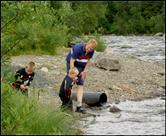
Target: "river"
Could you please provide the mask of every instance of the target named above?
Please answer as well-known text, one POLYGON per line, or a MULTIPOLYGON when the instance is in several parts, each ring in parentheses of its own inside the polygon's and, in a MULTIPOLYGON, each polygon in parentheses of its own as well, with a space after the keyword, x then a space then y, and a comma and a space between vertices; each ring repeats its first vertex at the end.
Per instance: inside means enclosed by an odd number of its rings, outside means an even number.
POLYGON ((138 58, 143 60, 146 61, 154 62, 165 63, 165 38, 163 35, 162 37, 158 36, 105 36, 101 37, 103 38, 107 45, 108 46, 107 51, 119 52, 124 53, 130 54, 137 57, 138 58))
MULTIPOLYGON (((165 135, 165 98, 155 98, 153 99, 149 99, 141 101, 125 101, 118 104, 112 104, 121 109, 122 111, 117 113, 113 113, 109 112, 109 108, 99 111, 93 111, 100 115, 95 117, 87 117, 82 120, 84 127, 85 134, 102 135, 165 135)), ((109 51, 125 53, 133 55, 142 60, 147 61, 160 63, 165 65, 165 37, 153 36, 103 36, 102 38, 105 40, 108 46, 106 50, 109 51)))

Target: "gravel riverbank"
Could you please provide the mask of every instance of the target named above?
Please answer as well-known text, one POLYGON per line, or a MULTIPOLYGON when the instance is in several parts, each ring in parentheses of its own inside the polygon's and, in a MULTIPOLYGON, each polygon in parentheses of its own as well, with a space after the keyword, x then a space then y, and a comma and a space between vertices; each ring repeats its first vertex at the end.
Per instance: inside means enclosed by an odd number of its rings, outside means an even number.
MULTIPOLYGON (((135 101, 153 97, 164 96, 165 94, 165 66, 157 64, 150 62, 146 62, 129 55, 124 55, 117 53, 104 51, 103 53, 96 52, 93 59, 92 58, 91 64, 87 72, 87 78, 85 82, 85 91, 102 91, 106 92, 108 96, 108 100, 110 103, 114 102, 118 102, 128 100, 133 100, 135 101), (95 65, 100 58, 110 59, 115 60, 119 62, 120 68, 118 71, 111 71, 99 68, 95 65)), ((67 52, 65 52, 62 54, 57 56, 41 55, 43 56, 26 55, 22 55, 11 58, 11 64, 14 70, 21 66, 23 66, 30 61, 34 61, 37 65, 35 78, 31 87, 31 89, 46 90, 44 91, 40 91, 39 97, 42 102, 50 101, 59 105, 60 100, 54 92, 58 92, 61 83, 65 75, 66 66, 65 59, 67 52)))

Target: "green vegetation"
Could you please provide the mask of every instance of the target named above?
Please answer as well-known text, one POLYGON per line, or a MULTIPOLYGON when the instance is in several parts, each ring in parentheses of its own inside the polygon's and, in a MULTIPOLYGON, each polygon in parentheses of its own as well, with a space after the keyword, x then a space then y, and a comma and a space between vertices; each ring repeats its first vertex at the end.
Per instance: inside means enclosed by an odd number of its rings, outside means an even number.
POLYGON ((58 135, 65 134, 69 134, 73 135, 76 133, 76 129, 74 127, 74 123, 72 122, 75 122, 73 116, 65 112, 60 111, 60 109, 54 107, 50 105, 50 106, 39 105, 38 101, 31 97, 29 98, 24 96, 19 92, 17 92, 11 88, 8 84, 2 83, 1 86, 1 130, 1 134, 7 135, 24 134, 60 134, 58 135))
POLYGON ((133 34, 153 34, 159 32, 164 32, 165 16, 165 6, 164 1, 133 1, 115 2, 111 1, 106 3, 108 3, 106 17, 105 19, 101 20, 101 25, 104 29, 104 33, 111 33, 124 35, 133 34))
POLYGON ((73 116, 54 107, 49 106, 47 107, 39 105, 37 101, 33 98, 27 98, 12 89, 9 85, 13 80, 13 76, 10 68, 5 66, 5 64, 11 56, 22 54, 47 54, 51 55, 60 54, 59 52, 68 51, 68 49, 64 49, 75 37, 80 37, 82 41, 86 42, 90 38, 96 38, 98 43, 97 47, 97 51, 103 51, 106 47, 104 42, 99 36, 109 34, 123 35, 136 34, 136 35, 147 34, 154 34, 158 32, 164 32, 165 18, 165 1, 118 1, 120 2, 106 1, 87 2, 81 1, 1 1, 1 76, 1 101, 2 105, 1 118, 1 133, 5 135, 10 134, 75 134, 73 126, 73 116))
MULTIPOLYGON (((1 43, 2 54, 1 58, 5 54, 12 55, 25 54, 29 53, 34 54, 48 54, 52 55, 57 53, 57 47, 67 46, 67 43, 71 41, 75 36, 85 35, 94 35, 97 33, 102 35, 107 34, 116 34, 120 35, 137 34, 153 34, 159 32, 164 32, 164 26, 165 22, 164 1, 124 1, 115 2, 111 1, 105 2, 100 1, 94 2, 72 1, 1 1, 1 34, 2 38, 1 43)), ((100 47, 98 49, 102 51, 104 47, 100 47)))
POLYGON ((11 47, 14 47, 10 53, 12 53, 12 55, 19 55, 17 54, 28 52, 32 50, 37 52, 41 54, 46 53, 51 55, 55 54, 56 50, 57 47, 65 45, 66 42, 67 44, 68 38, 68 33, 67 35, 68 28, 64 25, 59 22, 56 17, 54 17, 55 12, 54 12, 45 4, 40 4, 40 2, 20 2, 14 1, 16 2, 2 2, 2 45, 4 45, 7 53, 11 50, 11 47), (12 22, 9 21, 12 20, 12 22))
MULTIPOLYGON (((60 108, 50 104, 50 103, 43 105, 39 103, 38 99, 39 98, 34 95, 29 97, 22 95, 22 93, 15 90, 10 86, 11 84, 14 80, 14 76, 11 71, 12 71, 7 62, 6 63, 1 65, 1 119, 1 134, 6 135, 15 135, 20 134, 22 135, 27 134, 25 135, 32 134, 52 134, 57 135, 68 134, 75 135, 77 131, 78 128, 75 126, 78 124, 76 115, 70 112, 71 111, 63 110, 63 112, 60 108)), ((31 90, 32 92, 37 91, 35 90, 31 90)))

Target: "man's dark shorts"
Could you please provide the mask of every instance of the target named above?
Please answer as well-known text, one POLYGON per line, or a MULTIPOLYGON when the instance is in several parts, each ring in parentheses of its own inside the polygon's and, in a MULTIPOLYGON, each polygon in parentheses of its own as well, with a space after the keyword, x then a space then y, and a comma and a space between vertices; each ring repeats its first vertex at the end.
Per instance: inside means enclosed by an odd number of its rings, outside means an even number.
MULTIPOLYGON (((81 67, 75 66, 78 70, 79 71, 78 80, 76 83, 78 85, 84 85, 84 81, 85 80, 81 79, 81 75, 80 74, 84 69, 84 67, 81 67)), ((70 63, 66 62, 66 67, 67 75, 69 73, 70 65, 70 63)))

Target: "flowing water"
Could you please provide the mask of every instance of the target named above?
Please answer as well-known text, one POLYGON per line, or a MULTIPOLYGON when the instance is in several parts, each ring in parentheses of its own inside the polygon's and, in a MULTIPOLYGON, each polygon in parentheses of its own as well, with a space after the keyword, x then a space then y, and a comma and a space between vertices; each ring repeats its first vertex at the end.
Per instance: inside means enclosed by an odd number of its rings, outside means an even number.
POLYGON ((108 46, 107 50, 109 53, 109 50, 114 52, 118 52, 130 54, 137 57, 138 58, 143 60, 146 61, 154 62, 165 63, 165 36, 160 37, 158 36, 103 36, 103 38, 108 46))
POLYGON ((130 101, 122 102, 118 105, 114 104, 114 105, 122 110, 121 112, 116 113, 112 113, 107 109, 103 110, 99 112, 100 116, 87 118, 88 121, 85 121, 85 128, 86 134, 91 134, 108 135, 106 134, 123 135, 121 134, 130 135, 134 134, 141 135, 158 135, 156 134, 164 135, 165 133, 165 100, 159 99, 161 98, 155 98, 157 99, 146 100, 138 102, 130 101))
MULTIPOLYGON (((131 134, 132 135, 157 135, 155 134, 161 135, 165 135, 165 98, 157 98, 153 99, 149 99, 141 101, 128 101, 122 102, 118 104, 112 104, 114 105, 123 111, 117 113, 113 113, 109 112, 109 108, 99 111, 93 111, 100 115, 95 117, 88 117, 83 119, 84 128, 85 134, 91 134, 106 135, 110 134, 115 135, 121 134, 127 135, 131 134)), ((106 41, 108 46, 107 51, 126 53, 133 55, 145 61, 157 62, 165 65, 165 37, 151 36, 102 36, 106 41)))

